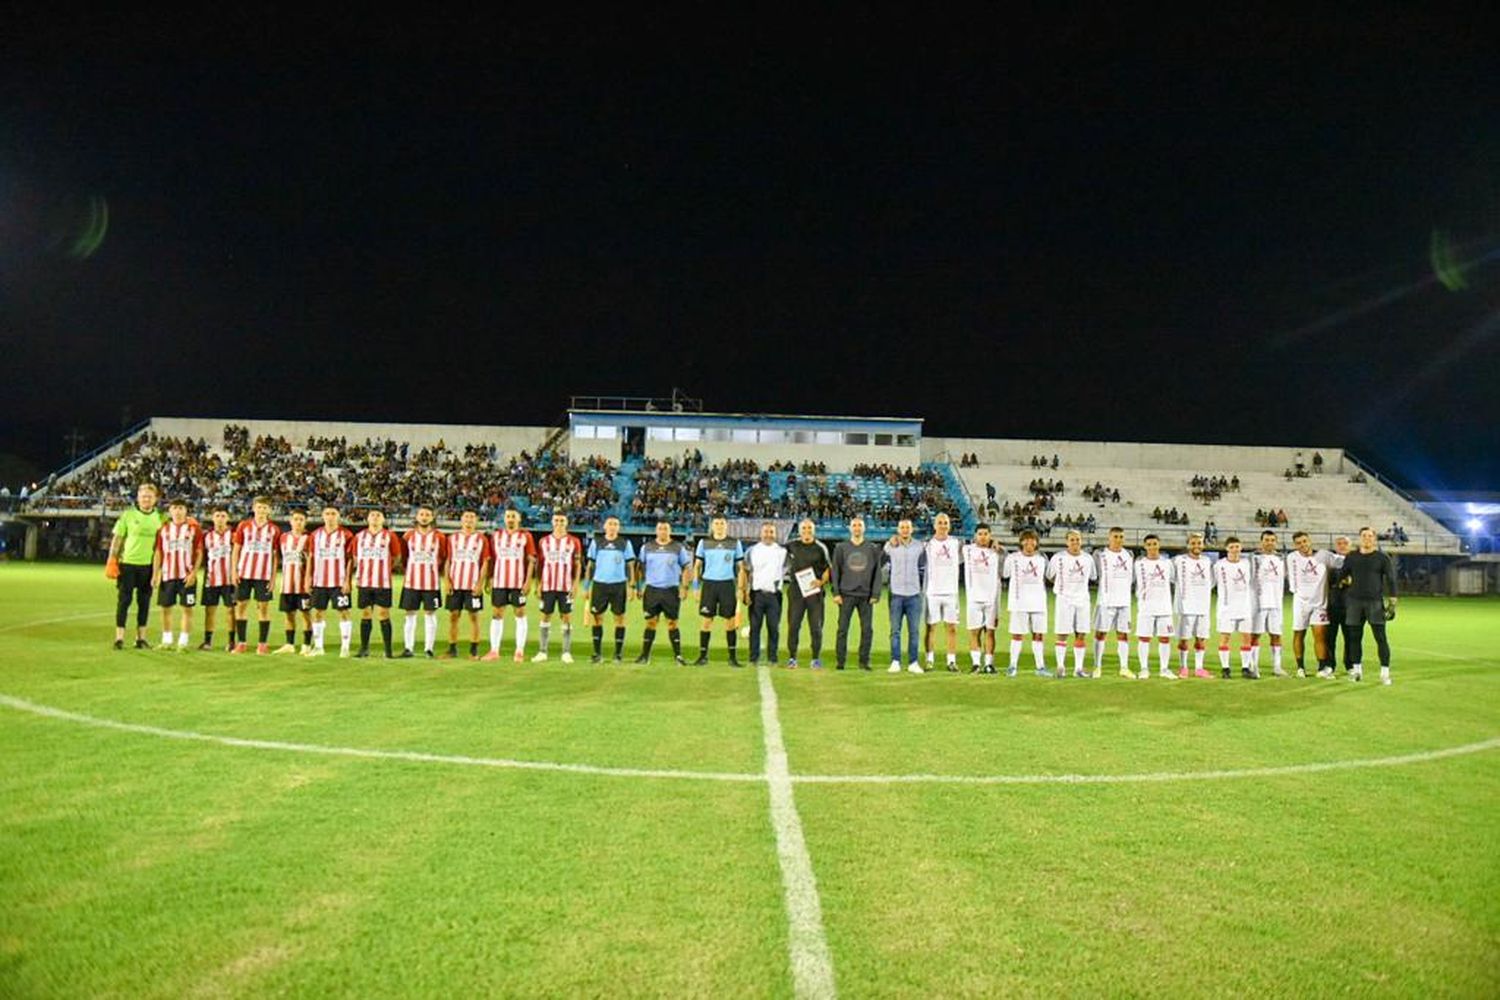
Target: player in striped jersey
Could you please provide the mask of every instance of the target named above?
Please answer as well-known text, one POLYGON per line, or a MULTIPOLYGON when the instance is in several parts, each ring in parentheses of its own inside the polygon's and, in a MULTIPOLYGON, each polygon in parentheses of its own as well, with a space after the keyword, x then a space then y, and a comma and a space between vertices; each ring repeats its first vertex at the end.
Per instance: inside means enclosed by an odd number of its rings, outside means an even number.
POLYGON ((213 639, 218 605, 222 603, 228 616, 227 631, 230 637, 228 648, 233 650, 235 643, 235 588, 233 582, 233 532, 230 528, 227 506, 217 502, 211 509, 211 527, 202 533, 201 546, 203 555, 204 583, 202 594, 202 604, 204 608, 204 639, 198 650, 207 651, 213 650, 213 639))
POLYGON ((393 657, 390 611, 392 604, 392 576, 402 552, 400 538, 395 532, 386 528, 383 510, 373 509, 367 512, 366 528, 356 534, 354 547, 356 583, 359 589, 358 604, 361 610, 360 645, 355 658, 369 657, 369 643, 372 630, 372 612, 378 611, 382 641, 387 659, 393 657))
POLYGON ((1196 532, 1189 535, 1187 552, 1173 559, 1177 587, 1176 595, 1179 671, 1178 677, 1186 679, 1189 675, 1188 648, 1190 640, 1193 645, 1193 676, 1206 679, 1211 676, 1204 666, 1207 642, 1211 629, 1209 618, 1214 579, 1213 564, 1203 553, 1204 541, 1202 534, 1196 532))
POLYGON ((444 658, 456 659, 460 618, 464 611, 468 613, 470 625, 470 660, 478 660, 480 639, 479 616, 483 601, 483 584, 490 567, 490 547, 488 537, 478 529, 477 512, 465 509, 460 515, 460 530, 447 537, 448 557, 445 569, 448 592, 446 607, 450 614, 449 631, 449 646, 444 658))
POLYGON ((1139 679, 1150 679, 1151 643, 1154 636, 1158 646, 1158 675, 1164 679, 1178 679, 1170 668, 1174 608, 1173 595, 1174 572, 1171 561, 1161 556, 1159 536, 1149 533, 1143 540, 1145 554, 1134 562, 1135 588, 1137 596, 1137 636, 1139 647, 1139 679))
POLYGON ((404 560, 405 565, 400 605, 404 613, 403 629, 404 647, 402 658, 414 658, 417 621, 415 612, 423 611, 425 656, 433 659, 437 628, 437 610, 441 602, 441 587, 442 571, 447 559, 447 539, 435 526, 433 507, 424 504, 417 508, 415 520, 417 525, 403 536, 404 560))
POLYGON ((158 531, 152 585, 158 591, 158 603, 161 608, 163 634, 159 649, 168 650, 174 648, 171 624, 171 610, 173 606, 181 605, 180 619, 181 628, 176 649, 187 652, 191 626, 191 613, 196 601, 196 575, 202 562, 202 549, 199 526, 188 518, 186 500, 174 499, 169 504, 169 521, 158 531))
POLYGON ((490 625, 490 651, 481 659, 492 662, 498 660, 503 639, 505 607, 511 607, 516 633, 514 662, 523 662, 527 632, 526 597, 534 579, 538 552, 532 534, 521 528, 521 515, 518 509, 510 507, 503 514, 504 529, 491 533, 490 538, 492 564, 491 593, 492 619, 490 625))
POLYGON ((563 663, 572 663, 571 646, 571 610, 583 567, 582 543, 567 531, 569 520, 566 514, 555 513, 552 518, 552 532, 542 538, 538 546, 541 566, 539 576, 540 609, 539 646, 533 662, 544 662, 548 656, 551 617, 555 610, 560 616, 563 627, 561 659, 563 663))
POLYGON ((1252 664, 1258 677, 1260 657, 1260 635, 1268 635, 1272 653, 1273 676, 1280 677, 1288 676, 1282 665, 1283 604, 1286 591, 1286 562, 1278 551, 1278 538, 1274 531, 1267 530, 1262 532, 1259 552, 1253 553, 1250 559, 1252 574, 1255 584, 1255 603, 1253 615, 1251 646, 1252 664))
POLYGON ((247 628, 252 596, 258 605, 258 630, 257 655, 265 655, 268 651, 271 592, 279 554, 278 543, 281 532, 278 526, 270 521, 271 503, 268 497, 258 496, 252 500, 252 518, 244 520, 236 527, 234 538, 234 578, 237 606, 237 641, 232 653, 245 653, 247 649, 247 628))
POLYGON ((295 509, 289 515, 290 531, 282 534, 279 541, 282 572, 282 582, 279 606, 285 617, 285 643, 274 651, 275 655, 297 654, 296 637, 296 618, 300 612, 303 622, 303 642, 301 652, 305 653, 312 647, 312 626, 310 584, 310 562, 311 556, 310 537, 306 530, 307 517, 305 510, 295 509))
POLYGON ((354 535, 341 522, 340 510, 329 503, 321 512, 322 526, 311 533, 311 602, 313 614, 313 648, 303 652, 308 656, 322 655, 325 649, 326 611, 331 604, 339 615, 340 659, 351 656, 352 624, 350 617, 351 595, 354 566, 354 535))
POLYGON ((1057 673, 1060 678, 1066 676, 1066 651, 1070 635, 1073 643, 1073 676, 1077 678, 1092 678, 1084 664, 1090 620, 1090 600, 1089 583, 1096 577, 1097 565, 1093 557, 1083 552, 1081 533, 1071 529, 1066 536, 1066 551, 1054 554, 1048 562, 1047 577, 1052 580, 1055 598, 1054 615, 1055 656, 1057 673))
POLYGON ((1217 625, 1220 636, 1219 655, 1222 677, 1227 680, 1232 676, 1229 661, 1230 640, 1237 631, 1242 639, 1240 654, 1241 674, 1246 679, 1259 679, 1257 670, 1252 669, 1250 655, 1250 641, 1254 604, 1253 580, 1248 560, 1242 558, 1242 543, 1237 537, 1231 536, 1225 540, 1225 556, 1216 562, 1214 568, 1214 586, 1218 592, 1217 625))

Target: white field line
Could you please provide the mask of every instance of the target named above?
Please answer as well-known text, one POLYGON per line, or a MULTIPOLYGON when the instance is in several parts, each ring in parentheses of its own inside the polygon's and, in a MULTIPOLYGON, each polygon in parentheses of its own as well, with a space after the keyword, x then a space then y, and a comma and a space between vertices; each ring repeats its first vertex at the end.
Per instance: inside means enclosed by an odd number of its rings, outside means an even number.
MULTIPOLYGON (((452 755, 418 751, 367 749, 237 737, 173 729, 94 717, 0 693, 0 707, 85 726, 154 737, 248 749, 418 763, 528 770, 599 776, 753 783, 768 782, 768 773, 610 767, 585 764, 452 755)), ((1026 774, 974 775, 912 774, 787 774, 790 784, 857 784, 1066 785, 1153 783, 1228 780, 1399 766, 1500 749, 1500 736, 1479 742, 1394 756, 1239 769, 1102 774, 1026 774)))
POLYGON ((757 669, 766 757, 765 778, 768 786, 772 821, 781 871, 789 926, 789 950, 795 995, 800 998, 832 998, 837 996, 832 959, 823 927, 820 898, 800 819, 795 806, 793 787, 779 719, 777 699, 769 668, 760 665, 757 669))
POLYGON ((31 628, 88 619, 112 617, 113 612, 90 612, 45 620, 35 621, 0 627, 0 633, 25 630, 31 628))

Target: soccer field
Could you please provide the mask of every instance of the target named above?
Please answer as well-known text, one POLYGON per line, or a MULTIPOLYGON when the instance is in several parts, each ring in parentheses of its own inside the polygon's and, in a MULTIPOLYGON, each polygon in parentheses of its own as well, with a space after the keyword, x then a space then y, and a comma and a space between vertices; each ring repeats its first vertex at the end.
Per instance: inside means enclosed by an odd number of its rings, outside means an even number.
MULTIPOLYGON (((718 634, 710 668, 675 667, 663 640, 650 667, 588 665, 588 628, 574 627, 575 665, 326 659, 110 650, 113 590, 97 567, 0 566, 0 996, 795 995, 891 996, 1313 994, 1497 996, 1500 978, 1500 602, 1407 598, 1393 627, 1395 685, 1314 680, 1128 681, 1113 675, 1113 642, 1101 681, 1034 678, 1028 649, 1020 677, 886 675, 885 614, 877 615, 875 673, 728 669, 718 634)), ((697 652, 691 600, 683 620, 687 651, 697 652)))

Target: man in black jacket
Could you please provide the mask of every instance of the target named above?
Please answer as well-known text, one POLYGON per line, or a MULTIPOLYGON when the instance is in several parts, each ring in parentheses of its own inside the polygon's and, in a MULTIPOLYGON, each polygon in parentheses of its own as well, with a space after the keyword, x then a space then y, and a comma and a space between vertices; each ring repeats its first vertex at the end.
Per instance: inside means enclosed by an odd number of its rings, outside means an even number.
POLYGON ((1381 684, 1391 685, 1390 650, 1384 623, 1394 615, 1397 598, 1395 569, 1390 557, 1378 549, 1375 531, 1367 526, 1360 530, 1359 548, 1345 557, 1343 565, 1338 571, 1337 586, 1344 591, 1345 610, 1344 629, 1347 657, 1351 664, 1351 680, 1362 681, 1362 651, 1363 625, 1368 623, 1376 642, 1381 668, 1381 684))
POLYGON ((884 557, 883 549, 865 537, 865 521, 857 514, 850 522, 850 539, 836 544, 831 563, 831 577, 835 603, 840 607, 836 636, 836 668, 843 671, 847 660, 849 627, 852 616, 857 612, 860 618, 859 668, 863 670, 870 670, 873 635, 873 606, 879 595, 881 584, 881 568, 884 557))

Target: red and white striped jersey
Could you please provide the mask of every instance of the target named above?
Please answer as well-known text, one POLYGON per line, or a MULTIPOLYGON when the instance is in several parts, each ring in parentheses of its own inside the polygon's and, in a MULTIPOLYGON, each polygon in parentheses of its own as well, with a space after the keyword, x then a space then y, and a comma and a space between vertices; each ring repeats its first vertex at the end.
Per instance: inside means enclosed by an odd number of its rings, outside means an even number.
POLYGON ((477 531, 467 534, 460 530, 447 536, 448 550, 447 572, 453 588, 462 591, 473 591, 480 586, 480 571, 489 554, 489 538, 483 532, 477 531))
POLYGON ((325 527, 320 527, 311 533, 312 561, 312 586, 320 588, 342 588, 348 576, 348 570, 354 547, 354 536, 350 530, 342 526, 330 531, 325 527))
POLYGON ((186 580, 193 574, 196 553, 200 543, 200 529, 194 522, 186 521, 180 525, 168 520, 161 528, 157 537, 157 549, 161 556, 160 579, 165 580, 186 580))
POLYGON ((282 566, 282 586, 280 591, 284 594, 303 595, 309 593, 310 576, 311 536, 305 532, 300 535, 285 531, 280 538, 280 547, 282 566))
POLYGON ((559 537, 550 532, 540 541, 541 563, 541 590, 546 591, 566 592, 572 588, 575 573, 582 561, 582 545, 576 536, 569 534, 559 537))
POLYGON ((376 532, 367 528, 355 535, 356 583, 362 589, 391 589, 393 563, 400 557, 401 543, 398 535, 389 528, 376 532))
POLYGON ((445 536, 435 528, 424 532, 417 529, 409 530, 403 537, 405 552, 404 586, 410 590, 436 591, 440 589, 441 569, 447 558, 447 546, 445 536))
POLYGON ((234 543, 240 547, 239 561, 236 570, 240 579, 269 581, 273 578, 276 549, 281 530, 277 525, 269 521, 263 525, 257 525, 253 519, 246 519, 235 528, 234 543))
POLYGON ((490 537, 493 561, 492 587, 499 589, 520 589, 525 586, 527 574, 527 560, 536 560, 537 552, 532 534, 524 529, 512 532, 503 529, 493 532, 490 537))
POLYGON ((202 542, 205 558, 206 578, 205 585, 209 587, 220 587, 232 585, 232 559, 234 539, 234 531, 230 529, 220 532, 211 528, 202 534, 202 542))

